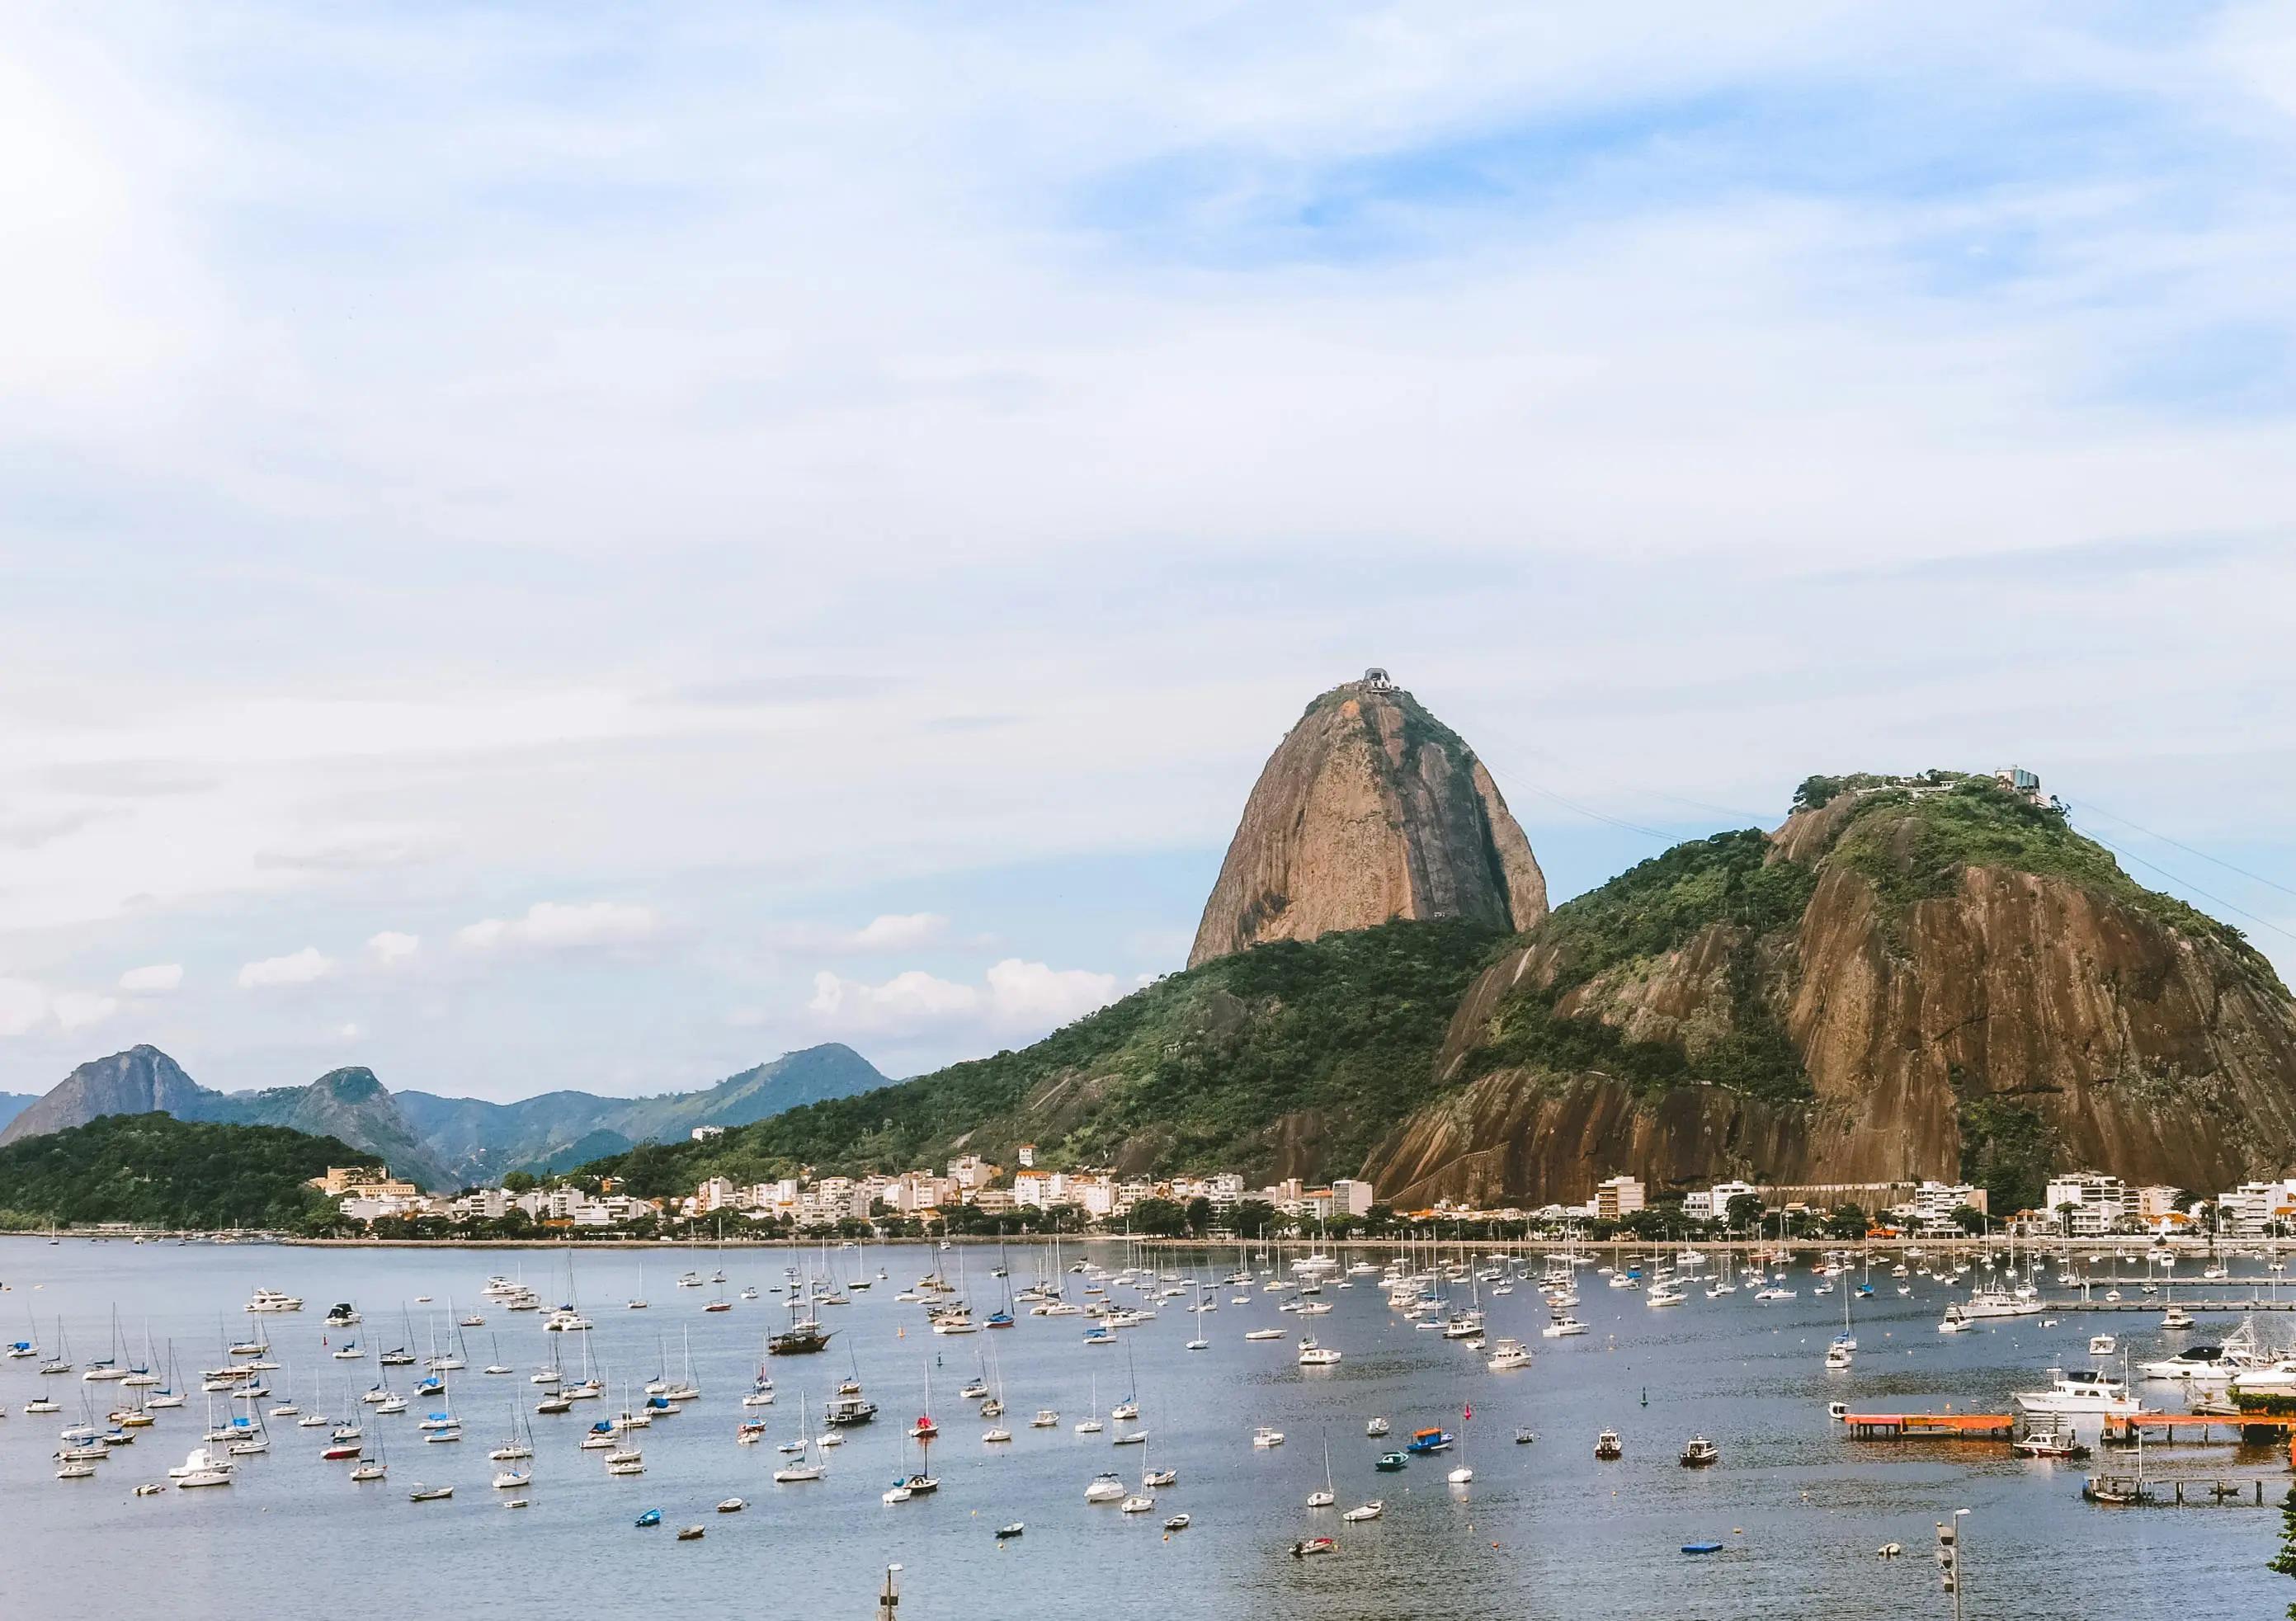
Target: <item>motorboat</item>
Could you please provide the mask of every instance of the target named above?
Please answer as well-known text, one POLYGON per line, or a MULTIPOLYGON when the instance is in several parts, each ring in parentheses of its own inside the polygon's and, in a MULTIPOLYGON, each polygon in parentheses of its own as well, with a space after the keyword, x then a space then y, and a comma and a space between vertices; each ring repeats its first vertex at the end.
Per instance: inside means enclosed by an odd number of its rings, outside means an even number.
POLYGON ((1569 1313, 1561 1313, 1554 1315, 1550 1322, 1541 1330, 1542 1337, 1557 1338, 1586 1334, 1588 1330, 1587 1325, 1569 1313))
POLYGON ((1337 1349, 1320 1346, 1311 1337, 1300 1342, 1297 1359, 1299 1365, 1318 1367, 1337 1365, 1342 1361, 1342 1353, 1337 1349))
POLYGON ((1382 1500, 1370 1500, 1346 1511, 1341 1518, 1346 1523, 1363 1523, 1376 1519, 1383 1513, 1384 1506, 1382 1500))
POLYGON ((1503 1337, 1497 1342, 1487 1362, 1487 1365, 1492 1371, 1502 1371, 1529 1366, 1533 1359, 1530 1352, 1520 1340, 1503 1337))
POLYGON ((2091 1337, 2087 1346, 2088 1354, 2095 1357, 2109 1357, 2118 1354, 2119 1349, 2117 1337, 2111 1333, 2099 1333, 2091 1337))
POLYGON ((2020 1294, 1998 1283, 1980 1285, 1972 1291, 1970 1300, 1960 1306, 1963 1316, 1972 1319, 2013 1317, 2039 1314, 2045 1305, 2035 1294, 2020 1294))
POLYGON ((302 1299, 282 1291, 265 1288, 258 1288, 242 1310, 250 1313, 272 1313, 299 1312, 305 1304, 302 1299))
POLYGON ((1088 1502, 1122 1502, 1129 1494, 1121 1478, 1112 1473, 1103 1472, 1095 1477, 1086 1489, 1085 1500, 1088 1502))
POLYGON ((1260 1426, 1256 1429, 1252 1437, 1252 1445, 1259 1450, 1283 1445, 1285 1437, 1282 1431, 1267 1426, 1260 1426))
POLYGON ((2141 1410, 2141 1401, 2129 1395, 2125 1385, 2104 1371, 2089 1370, 2069 1372, 2051 1369, 2052 1381, 2049 1390, 2017 1393, 2014 1399, 2028 1412, 2071 1413, 2099 1413, 2112 1416, 2127 1416, 2141 1410))
POLYGON ((2060 1427, 2030 1431, 2015 1443, 2017 1450, 2024 1455, 2043 1460, 2078 1460, 2089 1456, 2090 1448, 2079 1442, 2070 1429, 2060 1427))
POLYGON ((1398 1451, 1391 1451, 1381 1454, 1375 1462, 1374 1468, 1381 1472, 1398 1472, 1407 1468, 1408 1459, 1405 1453, 1398 1451))
POLYGON ((1454 1444, 1455 1439, 1450 1433, 1438 1427, 1431 1427, 1415 1431, 1405 1450, 1414 1455, 1433 1455, 1448 1450, 1454 1444))
POLYGON ((2171 1305, 2165 1311, 2160 1324, 2161 1329, 2176 1330, 2189 1330, 2194 1326, 2194 1319, 2181 1306, 2171 1305))
POLYGON ((1335 1553, 1339 1549, 1335 1540, 1328 1536, 1320 1536, 1295 1542, 1290 1550, 1294 1558, 1302 1558, 1335 1553))
POLYGON ((1365 1432, 1366 1437, 1374 1438, 1383 1437, 1390 1433, 1390 1420, 1382 1416, 1375 1416, 1367 1420, 1365 1432))
POLYGON ((1958 1303, 1948 1304, 1943 1316, 1937 1326, 1938 1331, 1941 1333, 1956 1333, 1969 1331, 1973 1323, 1958 1303))
POLYGON ((1622 1457, 1622 1444, 1617 1432, 1606 1429, 1599 1433, 1594 1450, 1595 1458, 1601 1461, 1614 1461, 1622 1457))
POLYGON ((1709 1438, 1701 1436, 1693 1437, 1684 1445, 1679 1461, 1683 1467, 1691 1468, 1710 1466, 1718 1461, 1719 1454, 1718 1445, 1709 1438))

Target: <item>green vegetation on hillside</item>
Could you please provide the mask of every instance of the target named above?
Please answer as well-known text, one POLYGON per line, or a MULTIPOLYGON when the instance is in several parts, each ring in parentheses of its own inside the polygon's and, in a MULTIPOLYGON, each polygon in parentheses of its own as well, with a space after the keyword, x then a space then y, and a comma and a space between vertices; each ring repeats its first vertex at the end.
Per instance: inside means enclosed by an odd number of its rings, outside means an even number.
POLYGON ((1558 908, 1532 935, 1554 950, 1557 970, 1551 984, 1522 991, 1502 1011, 1492 1036, 1469 1057, 1464 1072, 1470 1077, 1508 1067, 1561 1075, 1594 1071, 1614 1077, 1647 1093, 1693 1084, 1718 1085, 1777 1103, 1806 1100, 1812 1089, 1799 1054, 1757 989, 1756 945, 1762 935, 1798 923, 1816 880, 1815 873, 1793 862, 1768 862, 1768 842, 1758 830, 1742 830, 1685 842, 1558 908), (1732 1014, 1728 1029, 1692 1055, 1674 1043, 1629 1040, 1614 1027, 1590 1017, 1561 1017, 1554 1009, 1565 994, 1605 972, 1674 952, 1715 924, 1736 930, 1728 962, 1732 1014))
POLYGON ((1990 868, 2065 880, 2144 913, 2188 937, 2216 941, 2228 950, 2246 971, 2277 991, 2280 984, 2269 963, 2238 930, 2173 897, 2147 888, 2123 871, 2110 852, 2071 828, 2062 812, 2010 791, 1988 776, 1955 778, 1943 791, 1915 793, 1895 788, 1869 794, 1853 807, 1824 859, 1848 866, 1872 882, 1889 913, 1951 893, 1966 867, 1990 868))
POLYGON ((0 1147, 0 1225, 30 1226, 117 1222, 171 1228, 297 1227, 331 1215, 330 1201, 301 1183, 333 1166, 365 1163, 359 1151, 336 1139, 275 1127, 185 1122, 163 1113, 104 1116, 91 1123, 0 1147))
POLYGON ((1011 1167, 1018 1142, 1035 1142, 1040 1166, 1150 1165, 1161 1171, 1235 1168, 1254 1178, 1271 1174, 1289 1141, 1291 1162, 1324 1175, 1353 1170, 1379 1135, 1432 1093, 1431 1064, 1452 1011, 1496 936, 1470 923, 1398 921, 1308 942, 1275 941, 1160 980, 1020 1052, 1005 1052, 880 1090, 800 1108, 700 1143, 644 1145, 590 1167, 625 1177, 640 1196, 689 1191, 701 1178, 723 1175, 742 1184, 792 1174, 806 1165, 824 1174, 899 1170, 942 1163, 953 1152, 973 1151, 1011 1167))

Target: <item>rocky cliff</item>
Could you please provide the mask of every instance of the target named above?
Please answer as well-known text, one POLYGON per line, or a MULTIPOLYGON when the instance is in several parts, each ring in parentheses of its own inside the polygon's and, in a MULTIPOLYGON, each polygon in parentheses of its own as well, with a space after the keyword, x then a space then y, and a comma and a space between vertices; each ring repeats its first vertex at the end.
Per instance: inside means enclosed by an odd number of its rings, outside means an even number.
POLYGON ((1561 908, 1485 970, 1457 1011, 1436 1067, 1446 1093, 1389 1134, 1365 1167, 1383 1196, 1408 1205, 1447 1194, 1483 1202, 1585 1199, 1599 1179, 1624 1171, 1657 1188, 1732 1174, 1765 1183, 1823 1185, 1939 1178, 1975 1180, 2013 1208, 2037 1203, 2046 1171, 2080 1165, 2205 1193, 2296 1161, 2296 1008, 2268 964, 2232 929, 2136 884, 2055 814, 1979 779, 1935 778, 1814 795, 1773 835, 1745 831, 1685 846, 1561 908))
POLYGON ((1368 928, 1394 919, 1461 920, 1494 928, 1528 929, 1546 913, 1546 883, 1532 852, 1485 767, 1461 739, 1384 676, 1369 676, 1317 697, 1270 757, 1251 792, 1202 917, 1189 960, 1190 967, 1274 939, 1309 940, 1329 932, 1368 928))
POLYGON ((200 1119, 205 1101, 216 1096, 195 1084, 168 1055, 152 1046, 140 1044, 127 1051, 79 1065, 62 1082, 14 1117, 0 1133, 0 1145, 81 1125, 104 1115, 134 1115, 160 1111, 200 1119))

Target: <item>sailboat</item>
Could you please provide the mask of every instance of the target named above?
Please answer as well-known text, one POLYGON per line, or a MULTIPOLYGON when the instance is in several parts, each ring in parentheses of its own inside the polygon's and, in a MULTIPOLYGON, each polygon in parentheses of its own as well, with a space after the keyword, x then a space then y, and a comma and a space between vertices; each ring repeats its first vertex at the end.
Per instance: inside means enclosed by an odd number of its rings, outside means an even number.
POLYGON ((1087 1418, 1073 1425, 1073 1432, 1078 1435, 1098 1434, 1103 1431, 1103 1426, 1098 1416, 1096 1372, 1092 1376, 1091 1391, 1091 1401, 1087 1418))
POLYGON ((1327 1430, 1324 1438, 1324 1456, 1326 1476, 1326 1486, 1319 1491, 1311 1491, 1307 1499, 1307 1507, 1312 1510, 1332 1507, 1335 1502, 1336 1498, 1332 1478, 1327 1430))
POLYGON ((1467 1442, 1472 1419, 1472 1405, 1463 1409, 1462 1429, 1458 1437, 1461 1462, 1448 1472, 1447 1478, 1448 1485, 1464 1486, 1473 1480, 1473 1469, 1464 1461, 1467 1450, 1467 1442))
POLYGON ((181 1391, 176 1351, 171 1338, 167 1356, 168 1374, 164 1384, 147 1392, 144 1404, 149 1409, 175 1409, 184 1406, 184 1397, 181 1391))
POLYGON ((800 1404, 800 1433, 796 1461, 775 1470, 772 1478, 776 1484, 811 1482, 820 1480, 825 1477, 825 1466, 815 1460, 812 1454, 805 1395, 801 1389, 800 1404))

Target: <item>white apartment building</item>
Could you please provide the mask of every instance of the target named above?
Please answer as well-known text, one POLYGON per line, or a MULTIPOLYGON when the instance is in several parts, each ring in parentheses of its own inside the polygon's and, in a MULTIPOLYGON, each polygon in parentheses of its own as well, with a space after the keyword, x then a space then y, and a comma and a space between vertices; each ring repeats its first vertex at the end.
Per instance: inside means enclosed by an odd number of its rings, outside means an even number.
POLYGON ((1367 1216, 1375 1200, 1374 1188, 1371 1183, 1355 1179, 1335 1179, 1331 1187, 1331 1206, 1332 1215, 1361 1218, 1367 1216))
POLYGON ((1724 1181, 1706 1190, 1693 1190, 1685 1196, 1685 1215, 1690 1217, 1714 1220, 1726 1219, 1731 1199, 1742 1196, 1759 1197, 1759 1190, 1752 1184, 1739 1181, 1724 1181))
POLYGON ((2092 1171, 2077 1171, 2053 1177, 2047 1184, 2044 1200, 2044 1212, 2054 1217, 2068 1204, 2074 1208, 2063 1215, 2065 1232, 2073 1236, 2095 1236, 2112 1232, 2123 1219, 2136 1212, 2132 1193, 2119 1178, 2092 1171))
POLYGON ((2287 1180, 2274 1182, 2250 1182, 2218 1196, 2219 1229, 2242 1237, 2261 1237, 2267 1224, 2276 1221, 2296 1221, 2296 1181, 2287 1180))

